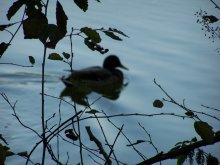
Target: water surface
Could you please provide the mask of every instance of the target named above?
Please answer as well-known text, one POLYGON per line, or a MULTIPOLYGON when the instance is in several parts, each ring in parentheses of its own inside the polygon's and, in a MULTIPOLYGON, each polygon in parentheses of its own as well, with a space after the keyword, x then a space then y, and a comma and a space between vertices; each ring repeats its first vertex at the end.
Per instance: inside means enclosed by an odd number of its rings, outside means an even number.
MULTIPOLYGON (((185 98, 185 104, 193 109, 220 116, 199 105, 203 104, 217 108, 220 108, 220 82, 219 70, 220 56, 215 51, 219 44, 219 40, 214 43, 205 37, 200 25, 196 23, 195 12, 201 9, 212 11, 214 7, 206 0, 180 1, 170 0, 162 1, 158 0, 120 1, 114 0, 100 3, 89 2, 89 9, 87 13, 82 12, 71 2, 62 2, 69 19, 68 25, 70 30, 72 25, 75 29, 85 26, 96 28, 105 27, 113 27, 121 30, 130 37, 121 42, 115 41, 103 36, 103 46, 110 49, 109 54, 117 54, 130 71, 124 71, 125 78, 129 83, 118 100, 114 101, 102 98, 92 106, 98 110, 104 110, 107 114, 130 113, 148 113, 173 112, 183 114, 184 112, 176 106, 167 104, 160 110, 152 107, 153 99, 165 97, 161 90, 153 83, 154 77, 168 93, 181 103, 185 98)), ((21 41, 19 38, 14 40, 13 44, 2 58, 0 62, 14 62, 28 66, 28 55, 35 56, 36 62, 34 68, 25 68, 8 65, 0 65, 0 92, 5 92, 12 102, 18 101, 16 109, 22 121, 37 130, 41 130, 40 119, 41 62, 43 51, 41 44, 34 40, 21 41)), ((189 140, 196 135, 193 126, 193 121, 172 116, 142 117, 133 116, 111 119, 119 126, 125 123, 124 130, 133 142, 139 139, 147 138, 146 134, 138 125, 139 121, 151 135, 154 143, 160 150, 165 152, 174 146, 176 142, 189 140)), ((12 149, 16 152, 30 150, 37 141, 37 137, 23 127, 11 116, 12 112, 7 103, 1 98, 0 103, 0 126, 1 132, 7 139, 12 149)), ((68 74, 66 64, 46 60, 46 93, 58 97, 64 86, 60 80, 62 76, 68 74)), ((89 50, 80 38, 74 38, 74 69, 95 65, 101 65, 105 56, 89 50)), ((117 144, 117 154, 120 160, 129 164, 134 164, 142 160, 132 149, 126 147, 127 141, 121 137, 117 144)), ((46 116, 50 117, 54 113, 58 113, 59 101, 46 96, 46 116)), ((60 53, 70 51, 69 39, 67 38, 58 44, 56 50, 51 50, 47 53, 54 52, 60 53)), ((146 144, 137 146, 148 158, 156 153, 151 146, 146 144)), ((110 132, 109 137, 112 141, 118 132, 109 123, 103 120, 103 127, 110 132)), ((71 106, 62 103, 63 119, 73 114, 71 106)), ((82 123, 81 129, 85 131, 84 126, 89 125, 96 131, 100 129, 93 119, 82 123)), ((213 126, 215 131, 220 129, 219 123, 209 118, 204 118, 213 126)), ((76 148, 69 148, 65 142, 63 146, 73 155, 79 153, 76 148)), ((208 148, 219 158, 217 149, 219 144, 208 148)), ((50 22, 55 23, 55 12, 49 12, 50 22)), ((7 160, 7 164, 17 163, 17 159, 11 158, 7 160)), ((0 5, 6 8, 12 3, 4 1, 0 5)), ((37 151, 34 155, 33 160, 38 160, 41 156, 37 151)), ((7 35, 2 32, 1 40, 8 40, 7 35)), ((90 101, 97 99, 98 95, 94 94, 90 97, 90 101)), ((79 160, 72 156, 71 160, 75 165, 79 160)), ((164 164, 175 164, 175 161, 165 161, 164 164)), ((66 152, 62 152, 63 160, 66 160, 66 152)), ((2 19, 5 10, 0 11, 2 19)), ((83 138, 88 139, 86 132, 83 138)), ((22 38, 22 31, 18 36, 22 38)), ((90 146, 91 142, 87 141, 90 146)), ((88 157, 87 161, 91 161, 88 157)))

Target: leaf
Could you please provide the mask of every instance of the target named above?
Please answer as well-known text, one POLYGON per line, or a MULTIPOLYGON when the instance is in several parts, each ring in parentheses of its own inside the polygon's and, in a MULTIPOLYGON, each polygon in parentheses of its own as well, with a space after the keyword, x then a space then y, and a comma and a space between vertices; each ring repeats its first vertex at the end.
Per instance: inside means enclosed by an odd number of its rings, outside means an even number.
POLYGON ((128 37, 126 34, 119 30, 114 28, 109 28, 109 31, 111 31, 119 34, 125 36, 123 37, 128 37))
POLYGON ((3 42, 0 44, 0 59, 1 57, 7 49, 10 44, 3 42))
POLYGON ((61 32, 61 31, 58 27, 57 25, 53 24, 48 24, 47 29, 41 33, 41 35, 39 37, 40 41, 48 47, 48 48, 55 49, 56 45, 64 36, 63 32, 61 32))
POLYGON ((117 40, 122 41, 122 39, 114 34, 113 32, 107 31, 103 31, 105 34, 113 39, 117 40))
POLYGON ((50 55, 49 53, 48 59, 52 60, 56 60, 61 61, 64 59, 58 54, 56 53, 51 53, 50 55))
POLYGON ((182 165, 185 161, 187 157, 187 155, 181 155, 177 157, 177 165, 182 165))
POLYGON ((93 109, 89 110, 91 111, 87 111, 84 113, 93 114, 100 113, 98 112, 100 111, 93 109))
POLYGON ((46 31, 48 26, 48 22, 46 17, 44 14, 43 16, 38 18, 39 17, 35 18, 27 18, 26 21, 25 19, 23 24, 24 38, 27 39, 36 39, 40 38, 41 35, 46 31))
POLYGON ((145 142, 147 141, 144 140, 138 140, 134 143, 131 144, 125 145, 129 147, 132 146, 145 142))
POLYGON ((75 133, 74 133, 73 129, 69 129, 65 130, 65 133, 66 137, 74 141, 78 140, 78 135, 75 133))
POLYGON ((206 21, 210 23, 213 23, 218 21, 219 19, 216 17, 212 15, 208 15, 201 17, 206 21))
POLYGON ((194 115, 195 114, 191 111, 187 111, 185 114, 190 117, 193 117, 194 115))
POLYGON ((10 149, 6 146, 4 146, 0 144, 0 163, 1 165, 5 165, 5 163, 4 163, 6 159, 7 154, 9 151, 8 150, 10 149))
POLYGON ((196 121, 194 124, 194 126, 195 130, 201 138, 205 141, 209 143, 212 143, 214 140, 214 133, 211 126, 207 123, 202 121, 196 121))
POLYGON ((17 155, 28 158, 28 152, 26 151, 22 152, 17 153, 17 155))
POLYGON ((79 30, 82 32, 92 40, 92 42, 97 43, 101 42, 101 39, 99 33, 95 30, 91 28, 87 27, 84 27, 79 30))
POLYGON ((35 60, 33 56, 29 56, 29 61, 33 66, 35 64, 35 60))
POLYGON ((87 11, 88 7, 88 0, 74 0, 75 4, 82 10, 85 12, 87 11))
POLYGON ((14 2, 11 7, 10 7, 6 16, 7 16, 8 20, 10 20, 21 7, 24 3, 26 1, 22 0, 17 0, 19 1, 14 2))
POLYGON ((206 157, 206 161, 207 165, 218 165, 219 163, 218 159, 210 154, 206 157))
POLYGON ((56 15, 57 25, 58 27, 63 33, 65 35, 67 31, 67 22, 68 18, 65 13, 62 6, 59 1, 57 1, 56 8, 56 15))
POLYGON ((163 102, 157 99, 153 102, 153 106, 157 108, 162 108, 163 106, 163 102))
POLYGON ((62 53, 65 58, 68 59, 70 58, 70 54, 65 52, 62 53))
POLYGON ((11 26, 17 23, 10 23, 12 24, 0 25, 0 31, 2 31, 11 26))

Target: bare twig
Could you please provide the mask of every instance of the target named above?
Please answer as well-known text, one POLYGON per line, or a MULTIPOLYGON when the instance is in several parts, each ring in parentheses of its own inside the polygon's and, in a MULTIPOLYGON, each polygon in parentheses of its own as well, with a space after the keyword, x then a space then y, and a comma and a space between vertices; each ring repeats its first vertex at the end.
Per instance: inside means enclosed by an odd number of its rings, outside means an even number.
POLYGON ((89 126, 87 126, 85 127, 89 136, 91 141, 95 141, 94 142, 97 146, 99 148, 100 154, 102 154, 105 159, 106 160, 108 165, 111 165, 112 163, 103 147, 101 143, 94 135, 91 130, 89 126))
POLYGON ((24 65, 13 63, 0 63, 1 66, 1 64, 6 65, 13 65, 23 67, 33 67, 33 65, 24 65))

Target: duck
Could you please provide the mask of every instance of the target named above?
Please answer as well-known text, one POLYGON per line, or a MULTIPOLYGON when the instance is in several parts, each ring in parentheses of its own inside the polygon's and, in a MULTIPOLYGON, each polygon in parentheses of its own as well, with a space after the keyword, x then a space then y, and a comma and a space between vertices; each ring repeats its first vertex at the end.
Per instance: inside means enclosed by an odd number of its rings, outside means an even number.
POLYGON ((69 86, 70 87, 76 83, 82 83, 86 84, 90 87, 94 88, 97 87, 97 88, 108 85, 118 83, 122 83, 124 77, 122 71, 117 68, 121 68, 127 70, 129 69, 123 65, 122 64, 119 58, 115 55, 109 55, 104 59, 103 66, 94 66, 86 68, 79 70, 73 70, 69 77, 62 79, 63 83, 68 87, 69 86))
POLYGON ((70 75, 66 78, 62 78, 62 80, 66 87, 65 88, 61 93, 60 96, 62 97, 67 96, 71 97, 72 101, 82 105, 87 105, 87 103, 88 95, 93 92, 100 94, 104 97, 108 99, 114 100, 118 99, 122 90, 126 85, 127 87, 127 83, 124 84, 124 77, 122 71, 118 68, 121 68, 125 70, 129 69, 123 65, 122 64, 119 58, 115 55, 110 55, 105 58, 102 66, 94 66, 86 68, 80 70, 76 70, 72 71, 70 75))

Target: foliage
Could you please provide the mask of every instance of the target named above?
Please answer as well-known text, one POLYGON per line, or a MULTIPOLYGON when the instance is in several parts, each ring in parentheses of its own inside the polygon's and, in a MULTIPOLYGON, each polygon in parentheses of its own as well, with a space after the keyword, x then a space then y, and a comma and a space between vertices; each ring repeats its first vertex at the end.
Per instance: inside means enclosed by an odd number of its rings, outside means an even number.
MULTIPOLYGON (((199 115, 207 116, 219 122, 220 119, 215 116, 188 108, 183 101, 182 105, 172 97, 154 80, 155 85, 165 94, 166 98, 156 99, 153 103, 152 107, 163 109, 165 104, 172 104, 178 107, 182 111, 179 113, 162 112, 153 114, 123 114, 109 115, 102 111, 92 108, 93 103, 86 102, 84 110, 78 110, 75 104, 68 102, 62 98, 59 98, 45 94, 44 90, 45 74, 45 59, 57 61, 61 61, 69 65, 71 71, 72 69, 73 54, 72 47, 72 36, 82 38, 85 45, 91 50, 104 54, 108 52, 108 49, 101 46, 101 35, 103 34, 116 41, 122 41, 122 37, 129 37, 123 32, 114 28, 102 28, 82 27, 79 29, 72 28, 68 34, 67 28, 68 18, 62 5, 59 1, 56 1, 56 24, 50 24, 47 15, 48 1, 36 0, 16 0, 9 9, 6 16, 9 21, 18 13, 18 11, 24 9, 24 13, 20 22, 13 22, 4 25, 0 25, 0 31, 6 31, 11 35, 11 39, 8 43, 2 42, 0 45, 0 57, 4 54, 19 30, 22 27, 24 35, 24 39, 35 39, 40 41, 44 47, 44 51, 42 63, 41 100, 42 104, 41 117, 42 132, 40 133, 29 127, 21 121, 16 112, 16 105, 17 101, 13 104, 5 93, 0 93, 2 97, 8 104, 13 111, 13 115, 22 126, 32 131, 39 139, 30 152, 25 151, 16 154, 12 152, 8 146, 7 140, 0 134, 0 164, 4 165, 8 156, 17 155, 25 159, 27 164, 31 162, 31 157, 36 148, 42 145, 42 158, 35 164, 45 164, 46 156, 46 151, 51 157, 52 161, 57 164, 69 164, 61 162, 58 155, 54 150, 51 141, 56 138, 64 140, 79 149, 80 160, 79 164, 83 164, 84 160, 82 151, 86 151, 94 155, 91 158, 93 162, 97 162, 94 158, 98 159, 99 164, 111 164, 115 162, 118 164, 126 164, 118 159, 114 148, 119 137, 123 137, 128 144, 126 146, 132 148, 134 152, 140 156, 144 161, 138 162, 138 164, 151 164, 169 159, 176 159, 178 165, 181 165, 188 160, 191 165, 194 161, 200 165, 206 164, 209 165, 214 165, 219 163, 217 158, 210 153, 207 153, 200 148, 220 142, 220 131, 213 130, 212 126, 208 123, 200 119, 199 115), (124 129, 124 125, 120 126, 116 126, 110 118, 135 116, 146 117, 159 116, 164 116, 168 115, 182 119, 186 118, 193 121, 195 131, 200 139, 195 138, 176 143, 174 147, 167 152, 159 151, 145 127, 138 123, 140 127, 148 137, 142 138, 131 141, 126 135, 124 129), (72 106, 74 113, 71 117, 61 122, 61 115, 59 112, 59 122, 52 126, 48 125, 48 121, 52 120, 56 114, 52 114, 49 119, 45 119, 45 102, 44 104, 45 97, 51 97, 60 101, 60 106, 63 101, 72 106), (104 140, 97 136, 92 130, 90 126, 85 127, 91 142, 95 144, 96 149, 92 149, 86 146, 82 138, 82 134, 80 126, 81 121, 92 119, 99 125, 99 130, 103 136, 104 140), (55 51, 57 44, 65 37, 70 37, 71 52, 64 52, 60 54, 55 51), (99 119, 105 119, 112 127, 117 129, 118 132, 114 139, 114 141, 110 143, 108 139, 108 130, 104 130, 102 125, 99 119), (147 143, 152 146, 156 153, 153 157, 149 158, 138 150, 137 146, 147 143), (7 29, 19 23, 17 30, 13 33, 7 29), (54 49, 54 52, 47 55, 47 49, 54 49), (60 133, 64 131, 66 139, 60 133)), ((212 15, 209 15, 205 12, 201 11, 196 13, 200 19, 197 22, 202 24, 207 32, 211 34, 211 39, 219 38, 219 27, 215 28, 211 27, 214 23, 218 22, 218 18, 212 15)), ((75 0, 73 2, 85 13, 88 9, 89 5, 87 0, 75 0)), ((31 67, 35 64, 35 58, 32 56, 28 56, 31 67)), ((210 111, 214 108, 207 107, 210 111)), ((19 64, 12 64, 20 66, 19 64)))

